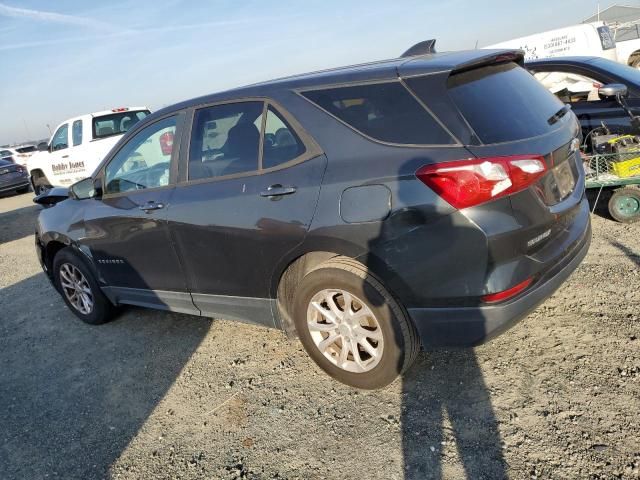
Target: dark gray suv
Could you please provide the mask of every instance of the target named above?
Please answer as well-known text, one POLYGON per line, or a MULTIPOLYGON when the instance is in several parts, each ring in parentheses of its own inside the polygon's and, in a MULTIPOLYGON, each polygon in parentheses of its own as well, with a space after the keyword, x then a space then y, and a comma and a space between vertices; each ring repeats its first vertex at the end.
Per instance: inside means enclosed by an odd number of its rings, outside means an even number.
POLYGON ((481 343, 507 329, 552 294, 586 256, 590 241, 590 220, 578 150, 580 130, 575 116, 523 69, 521 52, 481 50, 408 57, 290 77, 182 102, 146 117, 120 140, 91 178, 75 184, 68 192, 54 190, 37 201, 58 204, 41 212, 37 225, 36 246, 43 267, 71 310, 85 322, 97 324, 111 319, 117 305, 128 304, 255 323, 297 335, 314 361, 335 379, 360 388, 379 388, 391 382, 412 363, 420 346, 468 346, 481 343))

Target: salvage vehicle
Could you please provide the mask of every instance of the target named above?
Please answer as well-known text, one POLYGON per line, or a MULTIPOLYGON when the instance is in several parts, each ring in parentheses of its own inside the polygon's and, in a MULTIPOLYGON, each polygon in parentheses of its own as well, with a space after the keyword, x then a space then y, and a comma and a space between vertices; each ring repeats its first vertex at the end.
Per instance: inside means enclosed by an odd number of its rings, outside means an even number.
POLYGON ((0 159, 0 193, 4 193, 14 191, 17 193, 26 193, 29 189, 29 181, 26 169, 22 166, 11 161, 3 159, 0 159))
POLYGON ((522 52, 507 50, 476 50, 412 56, 288 77, 190 100, 160 110, 135 125, 106 157, 93 176, 73 185, 67 193, 59 190, 35 198, 37 203, 56 204, 42 210, 37 221, 36 248, 42 267, 72 312, 87 323, 100 324, 113 318, 116 306, 127 304, 253 323, 279 329, 299 338, 312 359, 333 378, 361 389, 381 388, 411 366, 421 346, 468 346, 482 343, 506 330, 548 298, 577 267, 589 249, 591 231, 588 205, 584 195, 584 173, 579 163, 579 125, 574 115, 524 69, 522 52))
POLYGON ((540 82, 565 103, 569 104, 581 123, 583 135, 586 141, 588 134, 605 122, 610 130, 619 133, 634 133, 630 121, 630 117, 614 96, 600 95, 600 89, 610 84, 624 84, 628 93, 625 94, 626 104, 634 115, 640 114, 640 70, 598 57, 562 57, 550 59, 527 61, 526 66, 540 82))
POLYGON ((121 107, 71 118, 61 123, 56 129, 44 151, 40 151, 28 159, 27 166, 34 191, 39 194, 55 186, 68 186, 91 175, 109 151, 128 130, 139 121, 146 117, 151 112, 145 107, 121 107))

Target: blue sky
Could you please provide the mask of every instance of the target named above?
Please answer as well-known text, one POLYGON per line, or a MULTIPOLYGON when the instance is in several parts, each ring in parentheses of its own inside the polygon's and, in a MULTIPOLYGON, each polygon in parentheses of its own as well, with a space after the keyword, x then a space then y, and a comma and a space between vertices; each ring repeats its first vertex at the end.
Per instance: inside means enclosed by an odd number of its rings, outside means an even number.
MULTIPOLYGON (((578 22, 596 10, 597 0, 503 0, 482 2, 475 0, 369 0, 365 1, 325 0, 290 1, 286 0, 241 1, 235 0, 113 0, 106 2, 90 2, 78 0, 38 1, 0 0, 0 64, 2 68, 0 91, 0 144, 48 136, 47 123, 52 128, 70 116, 123 105, 147 105, 153 109, 184 99, 270 78, 312 70, 397 56, 414 43, 429 38, 437 38, 437 49, 442 50, 473 48, 478 40, 480 46, 578 22)), ((601 9, 615 2, 600 1, 601 9)))

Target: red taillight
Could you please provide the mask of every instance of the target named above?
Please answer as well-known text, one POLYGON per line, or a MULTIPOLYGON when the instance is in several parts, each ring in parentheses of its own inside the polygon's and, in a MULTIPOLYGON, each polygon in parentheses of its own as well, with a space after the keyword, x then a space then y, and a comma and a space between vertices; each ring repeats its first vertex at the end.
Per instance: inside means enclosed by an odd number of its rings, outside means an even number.
POLYGON ((509 289, 499 292, 487 295, 481 297, 482 301, 486 303, 493 303, 506 300, 510 298, 515 296, 524 290, 532 283, 533 279, 530 278, 522 282, 509 289))
POLYGON ((491 200, 523 190, 540 178, 546 171, 546 164, 543 157, 538 155, 520 155, 504 157, 484 158, 441 163, 423 166, 415 173, 418 178, 454 207, 460 209, 484 203, 491 200))

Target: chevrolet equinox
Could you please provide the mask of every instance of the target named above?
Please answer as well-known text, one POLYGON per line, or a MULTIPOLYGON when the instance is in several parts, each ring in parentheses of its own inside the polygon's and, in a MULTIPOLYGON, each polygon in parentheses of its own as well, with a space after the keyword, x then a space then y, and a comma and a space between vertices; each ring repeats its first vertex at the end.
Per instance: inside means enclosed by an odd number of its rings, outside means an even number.
POLYGON ((420 347, 477 345, 506 330, 551 295, 581 262, 590 244, 590 220, 579 153, 580 131, 575 115, 522 68, 521 51, 480 50, 412 56, 288 77, 182 102, 151 114, 130 129, 90 177, 65 190, 55 189, 35 200, 55 205, 40 212, 35 240, 42 266, 70 309, 85 322, 98 325, 112 318, 118 305, 127 304, 240 321, 281 329, 300 339, 311 358, 333 378, 355 387, 370 389, 387 385, 411 365, 420 347))

